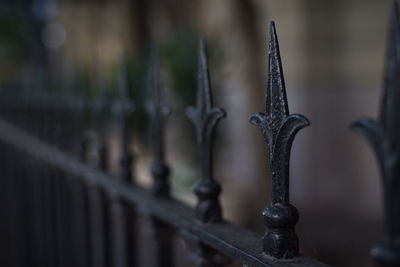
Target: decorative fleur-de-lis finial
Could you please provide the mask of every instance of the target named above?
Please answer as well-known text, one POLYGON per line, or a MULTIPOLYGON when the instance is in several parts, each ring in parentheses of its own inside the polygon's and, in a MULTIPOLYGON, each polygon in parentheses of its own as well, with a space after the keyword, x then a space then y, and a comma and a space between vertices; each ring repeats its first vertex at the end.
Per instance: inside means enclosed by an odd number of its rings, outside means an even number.
POLYGON ((118 70, 117 82, 120 100, 119 113, 120 111, 121 135, 121 150, 120 159, 121 173, 121 177, 123 181, 129 183, 133 182, 132 177, 132 172, 131 168, 133 163, 133 156, 130 150, 130 128, 129 126, 131 115, 134 109, 134 104, 129 95, 128 78, 128 71, 127 62, 124 60, 121 61, 119 72, 118 70))
POLYGON ((263 212, 264 221, 268 229, 263 238, 263 251, 268 255, 278 259, 285 258, 292 258, 298 255, 298 239, 294 227, 298 220, 298 213, 295 207, 289 203, 289 163, 291 147, 292 143, 297 132, 304 127, 309 125, 309 121, 304 116, 296 114, 289 114, 278 41, 274 22, 271 22, 270 29, 268 76, 266 114, 260 113, 253 113, 249 121, 258 127, 261 131, 267 145, 269 156, 269 164, 272 177, 272 201, 271 205, 265 208, 263 212))
POLYGON ((196 208, 196 215, 198 219, 204 222, 214 222, 222 220, 222 213, 219 201, 219 195, 221 191, 221 186, 217 183, 213 177, 213 157, 212 149, 214 138, 215 128, 219 120, 226 116, 224 110, 213 107, 208 68, 204 38, 200 38, 199 43, 198 70, 197 106, 187 108, 187 115, 192 121, 195 126, 198 146, 200 150, 201 172, 201 178, 195 186, 194 191, 198 198, 198 202, 196 208))
POLYGON ((381 106, 381 112, 379 120, 375 121, 368 119, 361 119, 356 121, 352 124, 352 128, 363 135, 371 145, 376 154, 380 167, 382 179, 383 187, 385 235, 383 241, 372 249, 371 255, 377 267, 388 267, 400 266, 400 160, 400 84, 400 28, 399 7, 397 1, 393 1, 392 12, 388 44, 386 55, 386 61, 384 83, 384 89, 381 106))
POLYGON ((164 140, 165 119, 169 114, 170 112, 168 108, 162 104, 161 93, 160 72, 159 57, 155 47, 151 56, 150 69, 150 80, 152 92, 152 102, 150 108, 150 115, 152 119, 151 136, 151 143, 153 151, 154 160, 150 167, 153 178, 153 193, 158 196, 168 197, 170 193, 170 187, 168 181, 169 169, 165 161, 164 140))

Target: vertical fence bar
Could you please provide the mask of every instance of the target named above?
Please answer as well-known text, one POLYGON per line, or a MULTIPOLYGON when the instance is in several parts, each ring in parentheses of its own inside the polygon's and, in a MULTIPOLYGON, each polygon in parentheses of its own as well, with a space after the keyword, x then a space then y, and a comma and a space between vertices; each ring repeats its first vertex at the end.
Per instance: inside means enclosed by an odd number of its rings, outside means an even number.
POLYGON ((255 113, 250 117, 250 122, 258 127, 261 131, 266 143, 269 154, 269 163, 272 179, 272 203, 264 209, 263 214, 264 220, 268 229, 263 238, 263 247, 264 253, 275 258, 292 258, 298 256, 298 239, 294 228, 298 221, 298 213, 296 208, 289 203, 289 166, 290 154, 292 143, 297 132, 301 129, 309 125, 309 121, 303 116, 298 114, 289 114, 288 105, 287 101, 278 41, 274 22, 271 22, 270 29, 270 36, 268 56, 269 60, 268 67, 268 78, 266 104, 266 114, 260 113, 255 113))
POLYGON ((195 107, 189 107, 187 110, 187 115, 191 120, 195 128, 198 145, 200 151, 201 173, 201 178, 195 186, 194 191, 198 199, 196 210, 196 215, 199 220, 203 222, 219 222, 222 218, 222 213, 221 206, 219 202, 219 195, 221 191, 221 187, 217 181, 213 178, 213 155, 212 150, 216 126, 219 120, 226 116, 225 111, 221 109, 213 107, 206 52, 204 37, 199 39, 198 72, 197 103, 195 107))
POLYGON ((120 103, 119 107, 120 117, 121 144, 120 163, 120 167, 121 172, 120 177, 123 181, 129 184, 133 183, 132 176, 133 155, 130 150, 131 144, 131 135, 130 128, 131 116, 134 109, 134 103, 130 98, 128 72, 127 61, 126 63, 124 59, 121 63, 120 69, 117 76, 118 88, 120 99, 120 103))
POLYGON ((106 229, 105 220, 105 206, 104 199, 99 188, 93 186, 89 186, 88 191, 89 208, 90 224, 90 246, 91 266, 96 267, 102 267, 106 266, 107 259, 106 258, 106 242, 105 237, 107 233, 106 229))
MULTIPOLYGON (((150 169, 153 179, 153 183, 152 190, 154 195, 161 198, 170 198, 170 187, 168 179, 169 173, 169 168, 166 163, 165 160, 164 142, 165 120, 169 113, 169 109, 161 104, 161 89, 160 76, 159 55, 155 48, 151 55, 150 70, 150 80, 152 92, 152 104, 150 108, 151 124, 151 143, 154 159, 150 169)), ((153 217, 152 224, 154 234, 155 248, 154 258, 156 259, 155 266, 162 267, 169 267, 173 266, 173 229, 163 222, 153 217)))
POLYGON ((66 210, 66 204, 64 200, 64 190, 65 192, 64 186, 65 176, 62 171, 58 171, 55 188, 55 193, 56 197, 55 201, 57 204, 56 213, 58 229, 57 247, 59 251, 58 254, 58 261, 57 266, 63 267, 66 266, 67 257, 66 239, 67 241, 65 230, 65 225, 68 225, 66 217, 65 208, 66 210))
MULTIPOLYGON (((103 267, 107 266, 108 259, 107 258, 107 234, 108 236, 107 227, 108 225, 106 216, 107 212, 106 205, 106 198, 99 187, 90 185, 88 188, 89 214, 90 222, 90 252, 91 266, 96 267, 103 267)), ((105 82, 99 69, 97 69, 96 76, 96 87, 99 91, 99 96, 92 110, 96 130, 98 135, 97 150, 98 159, 97 163, 97 167, 104 172, 108 172, 108 150, 106 142, 105 128, 107 115, 106 112, 107 102, 106 95, 105 82)))
POLYGON ((10 257, 12 252, 11 239, 11 224, 12 226, 11 218, 13 210, 13 202, 11 198, 11 188, 10 184, 12 175, 10 174, 12 165, 8 162, 11 158, 6 146, 1 143, 0 146, 1 153, 0 154, 0 167, 2 175, 2 179, 0 179, 0 206, 3 213, 4 218, 0 222, 0 236, 2 237, 0 240, 0 249, 3 253, 0 256, 0 266, 12 266, 10 257))
MULTIPOLYGON (((134 237, 135 221, 134 211, 125 205, 120 198, 114 196, 111 192, 109 195, 110 222, 111 236, 111 265, 117 267, 134 266, 136 258, 134 237)), ((117 83, 120 96, 120 103, 119 107, 120 117, 121 143, 120 166, 120 174, 118 178, 122 181, 128 184, 133 184, 132 173, 132 169, 133 157, 130 151, 131 139, 130 127, 129 125, 133 108, 133 103, 129 97, 128 76, 128 71, 125 59, 121 63, 119 73, 118 71, 117 83)))
POLYGON ((97 167, 101 170, 105 172, 109 171, 108 160, 108 148, 106 138, 107 140, 107 127, 109 102, 107 98, 107 89, 106 82, 104 78, 104 74, 100 68, 99 64, 96 65, 95 81, 96 89, 98 93, 93 106, 92 110, 95 128, 97 135, 97 157, 98 155, 97 167))
POLYGON ((398 1, 394 0, 392 6, 392 11, 386 56, 384 80, 384 87, 379 120, 363 119, 357 121, 352 124, 352 128, 363 135, 371 145, 376 154, 380 166, 383 188, 384 219, 385 233, 383 241, 375 246, 371 252, 372 259, 377 267, 391 267, 400 266, 400 178, 400 115, 399 111, 400 99, 400 27, 399 6, 398 1))
MULTIPOLYGON (((90 223, 90 218, 88 212, 89 201, 88 198, 88 186, 69 174, 65 177, 68 181, 70 190, 69 195, 72 214, 71 219, 72 219, 71 223, 73 231, 73 241, 72 252, 74 256, 74 266, 90 266, 90 231, 89 227, 90 223)), ((79 156, 82 162, 87 163, 89 159, 90 138, 87 134, 88 114, 91 111, 87 99, 83 99, 82 108, 85 115, 79 116, 73 116, 80 111, 76 106, 68 115, 69 125, 63 125, 63 131, 68 132, 73 143, 72 146, 76 144, 80 145, 79 156)), ((65 143, 66 146, 71 144, 65 143)))
MULTIPOLYGON (((187 108, 187 116, 192 122, 195 128, 199 152, 200 152, 201 173, 201 177, 194 187, 194 191, 198 199, 195 211, 197 219, 204 223, 216 223, 222 221, 222 209, 219 201, 219 197, 221 190, 221 185, 213 178, 213 145, 215 132, 217 124, 220 120, 226 116, 225 111, 219 108, 213 107, 213 102, 208 67, 205 43, 204 37, 199 38, 198 59, 198 86, 197 91, 196 106, 187 108)), ((189 234, 187 242, 194 248, 197 257, 196 266, 224 266, 225 262, 219 263, 215 261, 217 253, 210 248, 196 241, 196 238, 191 238, 189 234)))
POLYGON ((127 225, 124 207, 121 202, 122 201, 111 193, 108 196, 110 208, 109 219, 110 219, 111 249, 111 266, 119 267, 123 267, 128 266, 128 247, 127 240, 128 238, 126 229, 127 225))
POLYGON ((12 256, 10 261, 13 266, 23 266, 24 264, 21 254, 23 254, 23 251, 21 245, 23 238, 21 229, 22 229, 21 213, 23 212, 22 207, 21 189, 19 184, 21 177, 21 168, 12 172, 11 183, 11 192, 12 196, 11 200, 13 204, 12 208, 11 221, 10 227, 11 237, 11 241, 10 245, 12 248, 12 256))
MULTIPOLYGON (((55 207, 54 213, 55 219, 55 223, 57 230, 55 243, 58 251, 56 261, 58 266, 65 267, 72 264, 73 252, 72 254, 73 240, 72 224, 70 222, 72 216, 68 216, 66 212, 71 206, 70 198, 67 192, 68 187, 66 181, 68 179, 66 174, 59 169, 45 165, 44 170, 51 173, 54 185, 52 190, 54 194, 54 199, 53 199, 55 207)), ((68 129, 65 124, 65 113, 62 109, 48 110, 47 113, 53 114, 49 118, 47 123, 49 128, 53 133, 51 137, 53 143, 65 149, 69 147, 69 141, 73 139, 72 135, 68 133, 69 138, 65 140, 64 135, 68 129), (64 121, 64 125, 60 123, 64 121)), ((79 154, 82 156, 83 152, 79 154)))
POLYGON ((57 171, 53 169, 47 171, 49 172, 48 176, 49 182, 48 180, 49 200, 49 217, 50 221, 51 229, 47 229, 51 231, 52 231, 51 238, 50 248, 53 255, 53 261, 50 266, 57 266, 59 259, 59 250, 60 252, 58 245, 59 245, 58 240, 59 236, 57 235, 59 234, 58 229, 57 218, 56 187, 57 171))
MULTIPOLYGON (((55 197, 55 190, 54 177, 56 174, 54 168, 45 168, 49 166, 44 166, 43 173, 44 173, 43 186, 44 191, 43 194, 43 202, 44 208, 43 212, 44 220, 44 228, 45 240, 46 248, 44 257, 47 259, 47 266, 56 266, 58 261, 57 248, 57 229, 55 217, 55 205, 54 201, 55 197)), ((59 145, 57 138, 59 133, 54 125, 57 120, 61 117, 59 110, 45 109, 43 111, 44 122, 45 135, 48 142, 59 145)), ((42 120, 38 117, 38 121, 42 120)))
POLYGON ((1 231, 4 231, 1 240, 2 244, 1 250, 5 254, 1 255, 1 259, 2 266, 15 266, 15 262, 13 258, 14 239, 12 233, 13 233, 15 210, 16 206, 13 197, 12 182, 14 175, 15 170, 12 168, 13 164, 13 155, 10 151, 9 147, 2 144, 0 147, 2 152, 0 154, 0 161, 2 173, 1 186, 2 194, 1 198, 6 202, 3 201, 5 214, 4 218, 0 220, 2 225, 1 231))
POLYGON ((151 143, 153 154, 153 162, 151 165, 150 169, 153 179, 153 183, 152 190, 154 194, 159 197, 170 197, 170 187, 168 179, 169 173, 169 168, 165 161, 165 143, 164 145, 165 120, 170 112, 169 108, 162 104, 159 60, 157 51, 154 51, 151 56, 150 69, 150 79, 152 95, 152 101, 149 112, 151 119, 151 143))
POLYGON ((64 220, 62 226, 62 230, 63 240, 62 245, 63 243, 62 250, 63 250, 62 265, 64 267, 70 266, 74 266, 74 244, 73 217, 74 213, 73 212, 73 208, 71 204, 71 197, 72 193, 69 182, 67 173, 63 172, 60 183, 60 190, 61 190, 60 194, 61 208, 62 206, 64 220))
POLYGON ((43 197, 45 174, 44 166, 40 166, 40 168, 38 171, 36 183, 36 190, 37 188, 36 195, 35 203, 36 209, 36 218, 35 222, 36 226, 36 239, 37 247, 35 251, 36 261, 38 266, 46 266, 45 261, 45 255, 46 255, 45 251, 46 245, 44 236, 45 230, 44 218, 43 197))
POLYGON ((73 216, 72 219, 74 240, 73 249, 73 254, 75 255, 75 259, 74 266, 78 267, 82 267, 89 266, 89 258, 87 241, 87 224, 86 201, 85 186, 78 181, 70 177, 71 195, 71 204, 73 212, 73 216))

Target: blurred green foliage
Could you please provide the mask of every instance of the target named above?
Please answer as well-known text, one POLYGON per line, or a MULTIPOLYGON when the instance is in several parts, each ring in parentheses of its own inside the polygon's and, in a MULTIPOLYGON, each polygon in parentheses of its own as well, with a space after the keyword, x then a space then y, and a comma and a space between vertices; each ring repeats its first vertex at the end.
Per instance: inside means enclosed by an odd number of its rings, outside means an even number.
POLYGON ((177 35, 170 43, 169 43, 161 47, 160 52, 164 65, 171 77, 171 89, 177 94, 175 94, 186 106, 188 103, 192 103, 195 98, 197 84, 196 86, 197 78, 196 80, 197 68, 197 38, 191 33, 177 35))
POLYGON ((15 83, 19 76, 19 72, 29 54, 29 46, 28 37, 30 24, 24 19, 22 14, 14 10, 0 6, 0 78, 1 83, 15 83))

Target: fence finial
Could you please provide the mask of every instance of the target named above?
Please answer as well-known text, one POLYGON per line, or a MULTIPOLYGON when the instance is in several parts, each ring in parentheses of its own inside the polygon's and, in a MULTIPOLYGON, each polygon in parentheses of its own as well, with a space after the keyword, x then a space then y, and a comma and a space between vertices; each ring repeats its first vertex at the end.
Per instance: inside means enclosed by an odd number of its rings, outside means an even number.
POLYGON ((194 191, 198 198, 198 203, 196 209, 196 214, 197 218, 204 222, 216 222, 222 219, 222 212, 218 197, 221 191, 221 187, 213 177, 213 163, 212 151, 215 129, 218 121, 226 116, 225 111, 219 108, 214 108, 212 99, 208 68, 204 38, 200 38, 199 43, 198 72, 197 102, 196 107, 189 107, 187 110, 187 115, 192 121, 195 127, 198 145, 200 150, 201 170, 201 178, 195 186, 194 191))
POLYGON ((397 1, 393 1, 389 35, 386 57, 383 95, 381 105, 380 117, 378 121, 374 121, 370 119, 361 119, 356 121, 352 124, 352 128, 364 136, 370 144, 375 152, 380 166, 383 187, 385 235, 383 242, 375 246, 371 251, 371 255, 376 265, 380 267, 395 266, 400 266, 400 160, 400 114, 399 110, 400 100, 400 28, 399 7, 397 1))
POLYGON ((275 258, 292 258, 298 255, 298 239, 294 227, 298 220, 298 213, 295 207, 289 203, 289 163, 291 147, 292 143, 297 132, 304 127, 309 125, 309 121, 302 115, 294 114, 289 115, 281 60, 279 50, 279 46, 274 22, 271 22, 270 29, 268 77, 266 104, 266 114, 260 113, 253 113, 249 121, 258 127, 261 131, 267 145, 269 156, 269 164, 272 177, 272 204, 263 210, 264 221, 268 229, 263 239, 263 249, 266 254, 275 258))
POLYGON ((168 197, 170 193, 170 187, 168 181, 169 169, 165 161, 164 140, 165 119, 169 114, 170 112, 168 108, 162 104, 161 91, 159 57, 157 49, 158 48, 152 47, 152 50, 150 62, 150 81, 152 92, 152 102, 150 107, 151 125, 151 142, 154 160, 150 167, 153 178, 153 193, 158 196, 168 197))

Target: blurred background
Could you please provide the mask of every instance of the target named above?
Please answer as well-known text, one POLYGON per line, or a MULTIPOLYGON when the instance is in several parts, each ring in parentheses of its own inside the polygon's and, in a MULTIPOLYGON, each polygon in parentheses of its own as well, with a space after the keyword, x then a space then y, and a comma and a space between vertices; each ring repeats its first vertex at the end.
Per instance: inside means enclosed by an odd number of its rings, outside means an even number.
MULTIPOLYGON (((260 212, 269 202, 271 192, 266 149, 258 129, 248 123, 251 112, 265 111, 265 103, 268 25, 272 19, 276 22, 280 43, 290 111, 303 114, 311 120, 311 126, 300 132, 294 143, 291 159, 291 202, 299 209, 300 219, 297 229, 303 253, 335 266, 372 266, 369 259, 369 249, 380 238, 382 230, 381 190, 377 165, 372 153, 364 141, 349 130, 349 123, 357 117, 375 117, 378 111, 389 10, 389 1, 365 0, 306 0, 302 1, 284 0, 191 0, 2 0, 0 4, 0 90, 3 100, 11 98, 23 102, 45 101, 43 96, 61 96, 64 104, 88 101, 103 93, 109 102, 118 97, 117 80, 121 62, 127 63, 130 94, 136 106, 132 121, 133 139, 132 146, 135 156, 134 178, 145 187, 151 183, 148 167, 151 160, 148 135, 149 120, 146 110, 149 101, 148 70, 150 47, 157 46, 160 54, 164 101, 172 110, 166 129, 167 160, 172 169, 171 178, 174 196, 192 205, 196 202, 190 189, 199 176, 198 161, 193 128, 184 115, 186 107, 195 103, 197 51, 197 39, 200 34, 206 37, 215 106, 225 109, 228 115, 219 125, 215 150, 215 177, 225 188, 221 197, 225 219, 262 234, 265 230, 260 212)), ((89 110, 84 117, 88 138, 92 138, 97 119, 106 121, 106 139, 111 148, 110 155, 116 163, 118 151, 115 118, 99 117, 89 110)))

